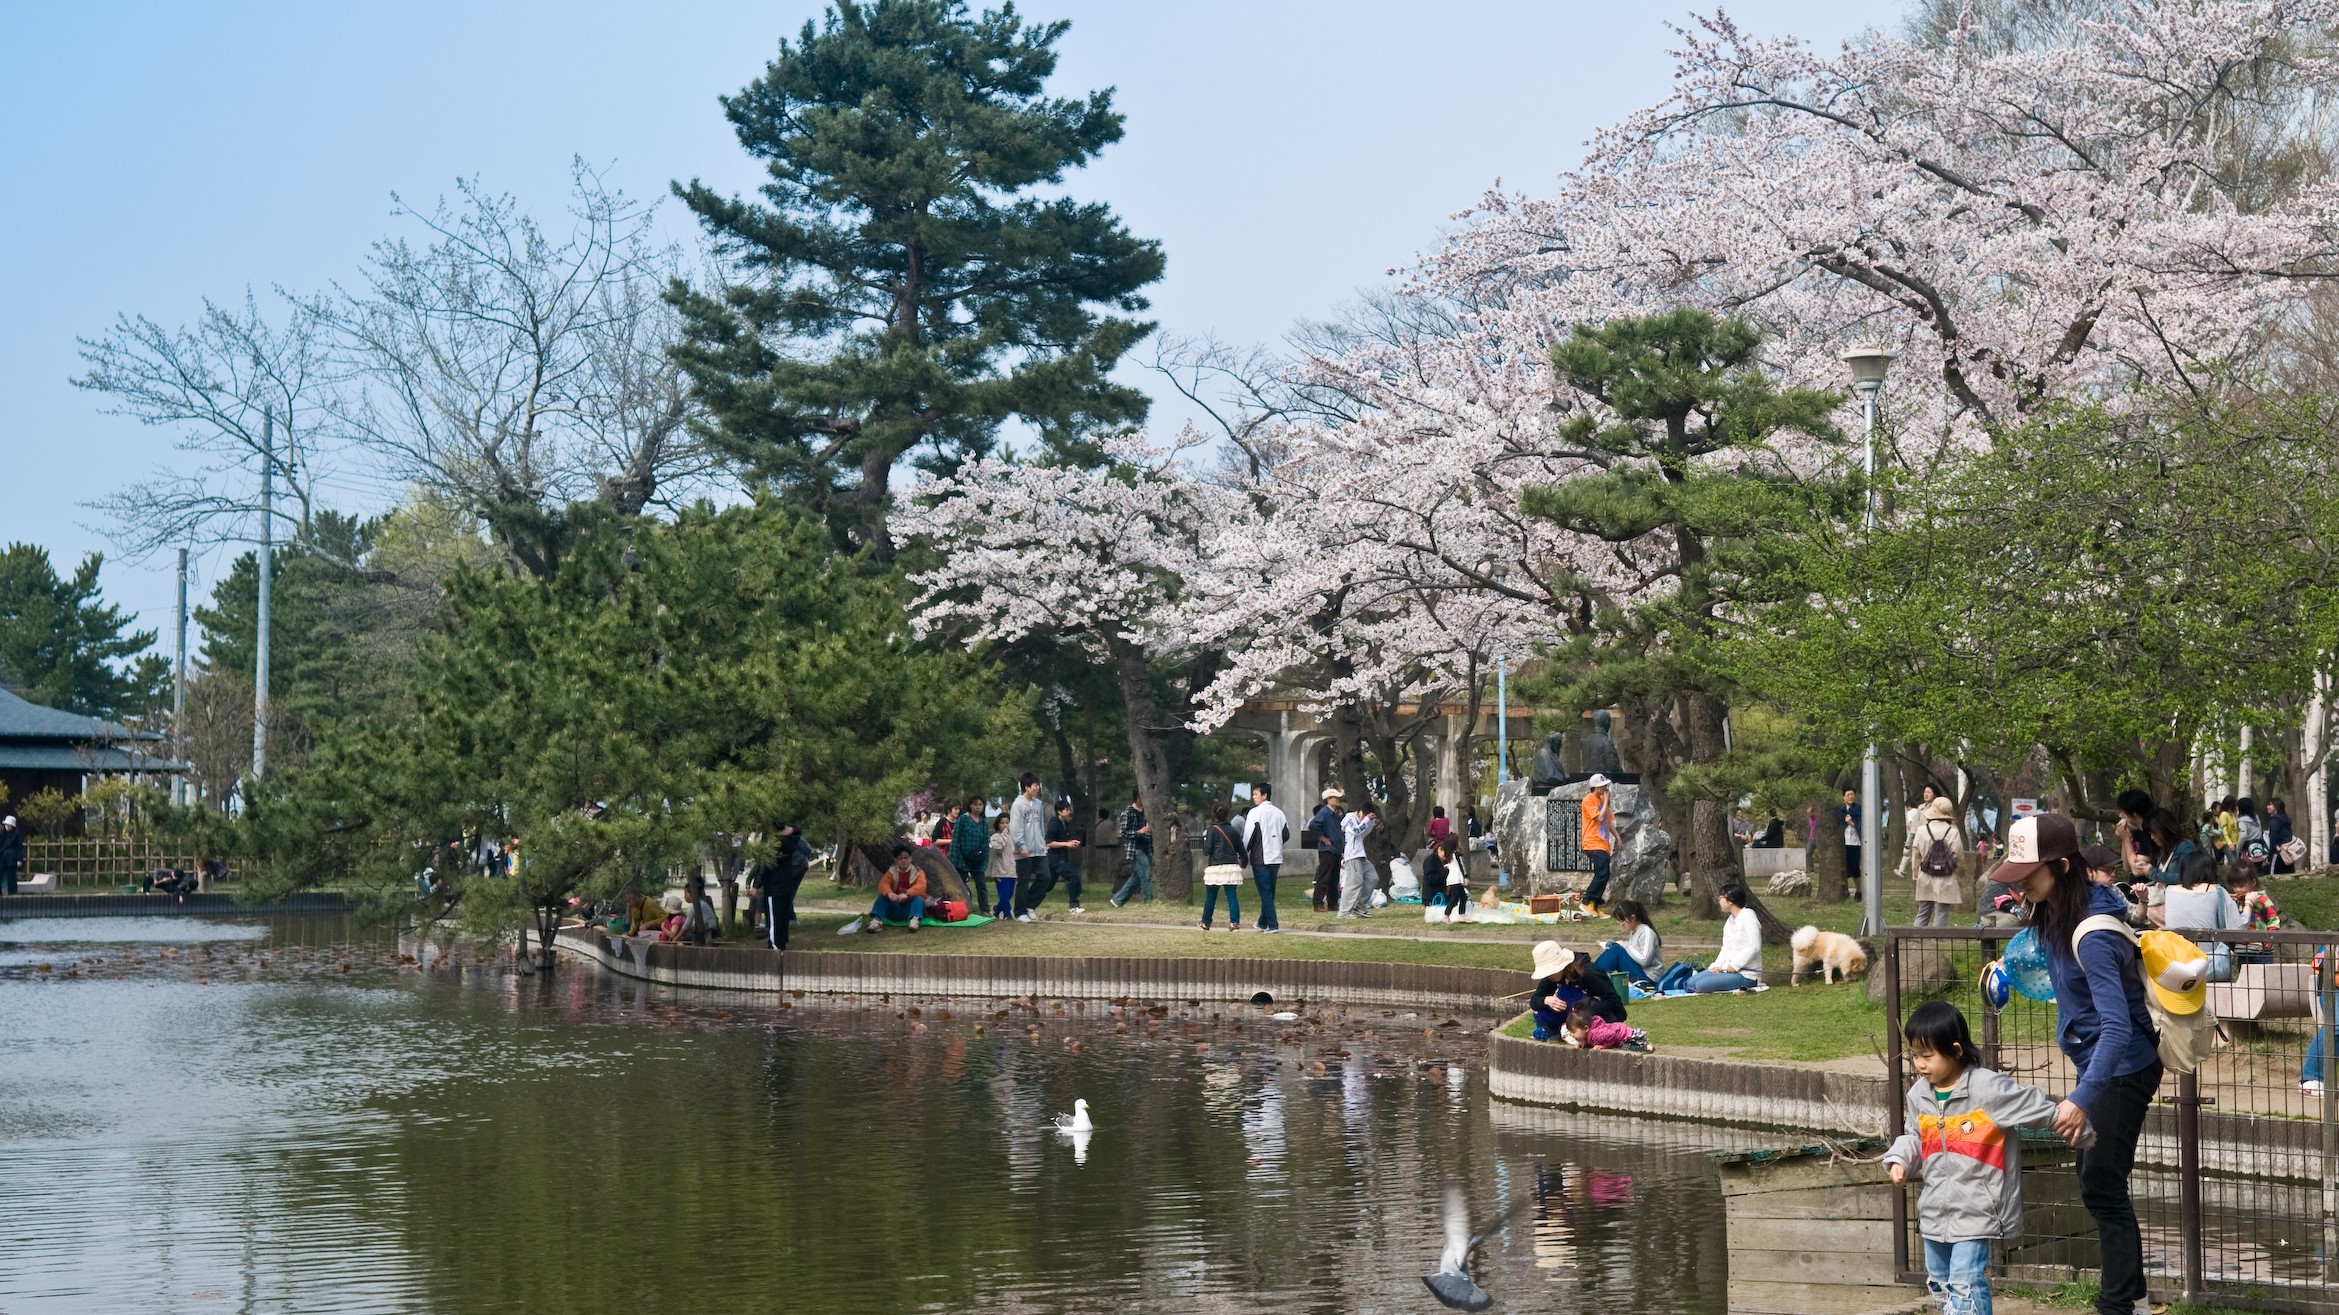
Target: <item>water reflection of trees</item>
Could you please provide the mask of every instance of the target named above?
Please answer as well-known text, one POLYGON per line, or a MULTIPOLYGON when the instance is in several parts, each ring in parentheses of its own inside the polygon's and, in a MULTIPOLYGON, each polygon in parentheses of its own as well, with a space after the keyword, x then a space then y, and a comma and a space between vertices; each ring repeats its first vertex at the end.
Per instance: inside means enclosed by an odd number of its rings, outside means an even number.
MULTIPOLYGON (((1413 1302, 1441 1243, 1443 1185, 1459 1177, 1486 1206, 1504 1175, 1524 1195, 1536 1160, 1635 1184, 1629 1206, 1596 1195, 1568 1208, 1567 1236, 1584 1263, 1537 1296, 1616 1308, 1721 1309, 1719 1202, 1686 1200, 1678 1151, 1493 1133, 1480 1104, 1457 1108, 1443 1068, 1373 1062, 1351 1041, 1356 1077, 1313 1074, 1287 1050, 1212 1033, 1203 1041, 1114 1037, 1065 1017, 992 1019, 989 1005, 943 1020, 926 1004, 919 1036, 891 1005, 861 1013, 753 1001, 680 1004, 664 993, 579 989, 572 973, 541 997, 525 982, 503 1003, 465 992, 447 1043, 501 1056, 452 1075, 397 1112, 389 1163, 410 1190, 378 1216, 428 1275, 440 1309, 689 1310, 1125 1309, 1341 1311, 1413 1302), (1100 1127, 1082 1167, 1046 1122, 1084 1096, 1100 1127), (518 1027, 459 1015, 514 1008, 518 1027)), ((1528 1283, 1542 1220, 1490 1245, 1495 1271, 1528 1283)))

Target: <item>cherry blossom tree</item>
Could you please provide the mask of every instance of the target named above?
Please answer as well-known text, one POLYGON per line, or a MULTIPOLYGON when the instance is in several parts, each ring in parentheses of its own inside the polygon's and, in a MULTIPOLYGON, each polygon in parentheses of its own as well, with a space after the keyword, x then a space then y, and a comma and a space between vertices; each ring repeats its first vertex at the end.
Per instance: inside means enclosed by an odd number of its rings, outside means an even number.
POLYGON ((1080 644, 1112 671, 1123 701, 1132 770, 1148 814, 1157 821, 1155 874, 1167 896, 1184 899, 1191 881, 1190 860, 1172 795, 1194 735, 1190 697, 1211 684, 1223 654, 1190 628, 1194 581, 1228 567, 1211 559, 1209 547, 1260 523, 1253 503, 1232 489, 1197 478, 1190 459, 1208 439, 1191 428, 1165 444, 1135 433, 1101 439, 1102 465, 1046 467, 995 455, 970 460, 948 479, 921 474, 893 520, 897 537, 928 536, 947 564, 912 578, 921 595, 914 610, 921 633, 946 632, 974 644, 1045 632, 1080 644), (1174 668, 1166 690, 1157 678, 1164 663, 1174 668))

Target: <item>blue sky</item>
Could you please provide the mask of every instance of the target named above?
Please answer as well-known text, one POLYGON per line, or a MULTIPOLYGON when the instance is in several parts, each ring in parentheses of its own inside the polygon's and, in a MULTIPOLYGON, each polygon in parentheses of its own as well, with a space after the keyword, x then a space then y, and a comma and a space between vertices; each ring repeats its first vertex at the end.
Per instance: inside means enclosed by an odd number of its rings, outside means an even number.
MULTIPOLYGON (((349 281, 368 242, 392 230, 391 192, 425 204, 471 174, 549 214, 560 204, 571 156, 583 155, 632 195, 657 197, 678 177, 745 191, 757 181, 715 101, 748 81, 821 4, 617 3, 595 0, 325 5, 280 3, 85 3, 0 5, 0 170, 6 313, 0 316, 0 539, 42 543, 64 567, 107 545, 82 506, 172 458, 169 434, 101 413, 102 398, 73 389, 76 335, 96 335, 121 311, 186 323, 203 298, 349 281)), ((1595 129, 1664 94, 1670 30, 1690 9, 1626 3, 1175 3, 1033 0, 1027 16, 1072 19, 1056 86, 1062 95, 1115 86, 1129 135, 1068 189, 1115 206, 1133 232, 1164 242, 1169 272, 1152 299, 1164 331, 1262 343, 1333 309, 1433 242, 1450 217, 1494 181, 1545 191, 1595 129)), ((1898 23, 1898 7, 1827 0, 1730 4, 1728 11, 1754 33, 1792 33, 1828 47, 1873 25, 1898 23)), ((170 621, 170 564, 108 561, 104 588, 160 630, 170 621)), ((197 563, 198 596, 224 562, 197 563)), ((349 486, 353 506, 378 495, 349 486)))

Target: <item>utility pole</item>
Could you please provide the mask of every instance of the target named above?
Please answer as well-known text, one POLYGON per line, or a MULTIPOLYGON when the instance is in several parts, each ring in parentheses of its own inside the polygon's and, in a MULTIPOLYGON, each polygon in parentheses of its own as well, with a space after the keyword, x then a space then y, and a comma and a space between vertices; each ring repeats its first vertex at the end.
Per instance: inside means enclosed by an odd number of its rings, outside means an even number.
MULTIPOLYGON (((174 631, 175 637, 172 726, 172 755, 175 762, 182 765, 186 762, 185 730, 188 550, 182 546, 177 553, 177 600, 174 631)), ((187 803, 187 785, 183 770, 172 774, 171 800, 176 807, 187 803)))
POLYGON ((273 414, 263 411, 263 482, 261 494, 261 520, 257 567, 256 653, 251 777, 256 781, 264 776, 270 672, 272 541, 273 519, 272 499, 273 479, 273 414))

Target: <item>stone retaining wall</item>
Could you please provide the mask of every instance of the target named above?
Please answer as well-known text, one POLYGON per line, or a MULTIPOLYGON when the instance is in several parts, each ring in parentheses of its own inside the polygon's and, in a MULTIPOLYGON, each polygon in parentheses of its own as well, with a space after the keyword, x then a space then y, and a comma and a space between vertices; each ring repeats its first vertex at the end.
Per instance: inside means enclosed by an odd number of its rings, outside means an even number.
POLYGON ((1612 1113, 1626 1113, 1749 1126, 1881 1136, 1888 1111, 1885 1080, 1812 1068, 1607 1051, 1592 1051, 1500 1035, 1491 1039, 1488 1062, 1491 1094, 1502 1099, 1612 1113))
POLYGON ((251 905, 238 902, 234 896, 217 892, 189 895, 183 901, 169 894, 49 894, 0 897, 0 920, 39 917, 103 917, 209 915, 331 914, 348 912, 351 906, 346 897, 338 892, 305 892, 265 904, 251 905))
POLYGON ((1264 994, 1272 1004, 1324 1002, 1457 1012, 1482 1016, 1511 1007, 1505 999, 1532 986, 1525 972, 1403 964, 1264 959, 1083 958, 843 951, 776 954, 767 948, 640 944, 590 929, 569 927, 559 936, 558 949, 624 976, 684 987, 754 991, 1007 998, 1027 995, 1073 999, 1179 999, 1249 1002, 1264 994))

